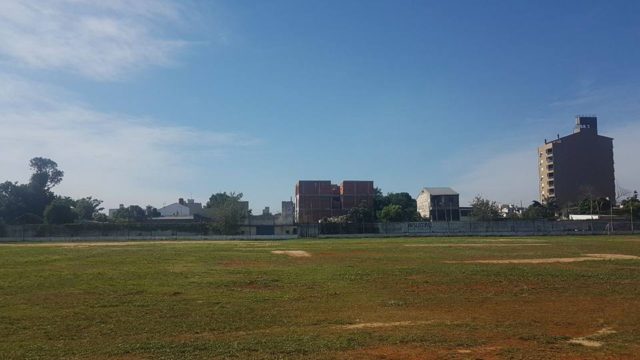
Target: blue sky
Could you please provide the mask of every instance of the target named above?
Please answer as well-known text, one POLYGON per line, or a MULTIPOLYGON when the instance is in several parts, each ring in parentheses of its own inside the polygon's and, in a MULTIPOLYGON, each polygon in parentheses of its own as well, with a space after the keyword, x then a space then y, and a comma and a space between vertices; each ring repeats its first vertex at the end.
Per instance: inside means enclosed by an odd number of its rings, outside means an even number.
POLYGON ((617 182, 626 189, 640 189, 640 167, 635 159, 640 131, 640 3, 634 1, 305 1, 157 1, 25 0, 0 3, 0 140, 0 179, 27 181, 29 157, 46 156, 56 160, 67 175, 57 191, 75 197, 94 195, 111 207, 119 203, 161 206, 183 196, 205 201, 213 191, 242 191, 254 210, 267 206, 278 209, 280 201, 291 198, 297 179, 371 179, 386 192, 407 191, 415 196, 423 186, 453 186, 467 202, 477 193, 501 202, 526 203, 537 197, 536 146, 545 139, 571 132, 575 114, 598 114, 601 133, 614 137, 617 182))

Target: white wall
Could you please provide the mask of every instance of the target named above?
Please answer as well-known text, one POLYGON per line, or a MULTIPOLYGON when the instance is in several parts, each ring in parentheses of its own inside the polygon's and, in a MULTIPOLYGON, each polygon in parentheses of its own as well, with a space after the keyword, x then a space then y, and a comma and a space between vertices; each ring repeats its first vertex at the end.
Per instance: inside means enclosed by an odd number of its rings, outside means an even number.
POLYGON ((159 209, 159 211, 162 217, 177 216, 191 216, 190 211, 188 207, 180 204, 178 203, 173 203, 175 204, 171 204, 159 209))

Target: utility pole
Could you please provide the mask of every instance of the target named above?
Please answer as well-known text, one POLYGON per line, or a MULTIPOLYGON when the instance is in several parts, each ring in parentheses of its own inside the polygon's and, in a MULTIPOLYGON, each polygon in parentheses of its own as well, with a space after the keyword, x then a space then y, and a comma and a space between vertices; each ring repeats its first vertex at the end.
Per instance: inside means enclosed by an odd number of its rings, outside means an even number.
POLYGON ((632 235, 634 234, 634 230, 633 213, 633 203, 631 203, 630 206, 630 210, 631 228, 631 233, 632 235))
POLYGON ((610 215, 611 227, 611 231, 614 232, 613 215, 613 203, 611 199, 610 201, 610 215))

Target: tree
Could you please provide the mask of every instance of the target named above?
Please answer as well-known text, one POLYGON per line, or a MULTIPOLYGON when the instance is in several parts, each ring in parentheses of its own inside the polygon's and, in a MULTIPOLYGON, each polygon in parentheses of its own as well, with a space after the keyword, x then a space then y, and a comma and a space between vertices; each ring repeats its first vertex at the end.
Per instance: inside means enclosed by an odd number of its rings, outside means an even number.
POLYGON ((627 197, 626 199, 622 200, 621 205, 624 211, 629 213, 631 217, 631 220, 635 219, 640 218, 640 199, 638 199, 638 192, 634 191, 632 196, 627 197))
POLYGON ((486 221, 493 220, 499 218, 500 214, 499 207, 496 202, 485 199, 479 195, 474 198, 471 204, 472 209, 471 214, 472 217, 479 221, 486 221))
POLYGON ((376 193, 374 197, 374 215, 377 215, 378 219, 382 220, 381 213, 384 208, 389 205, 396 205, 400 207, 401 215, 397 221, 414 221, 420 218, 420 217, 417 211, 417 205, 416 200, 412 198, 410 194, 405 192, 395 193, 388 193, 385 197, 379 188, 375 188, 376 193))
POLYGON ((213 219, 213 228, 220 233, 230 235, 238 234, 242 223, 248 217, 248 212, 245 206, 241 203, 242 193, 237 194, 233 192, 229 193, 229 195, 225 192, 213 194, 205 206, 207 214, 213 219))
POLYGON ((87 197, 76 200, 74 206, 74 210, 76 213, 79 220, 87 221, 91 221, 96 219, 96 218, 104 208, 99 206, 102 204, 102 201, 91 197, 87 197))
POLYGON ((404 216, 404 212, 401 206, 395 204, 391 204, 386 206, 380 211, 379 218, 381 220, 384 222, 396 222, 403 221, 404 216))
POLYGON ((63 172, 57 168, 57 164, 48 158, 37 157, 30 160, 30 167, 33 171, 29 184, 23 184, 13 183, 8 181, 0 184, 0 216, 4 218, 8 223, 32 223, 42 218, 46 207, 55 199, 55 195, 49 190, 54 186, 62 182, 63 172))
POLYGON ((121 207, 114 212, 113 217, 116 221, 135 222, 143 222, 146 218, 146 213, 144 209, 137 205, 131 205, 127 207, 121 207))
POLYGON ((48 191, 53 187, 59 184, 62 180, 64 173, 63 171, 58 169, 56 162, 47 158, 35 157, 30 160, 30 168, 34 171, 31 177, 30 183, 31 185, 48 191))
POLYGON ((9 224, 41 223, 45 207, 55 198, 52 192, 37 190, 27 184, 20 184, 7 181, 0 185, 0 216, 9 224))
POLYGON ((543 204, 543 203, 537 201, 533 201, 531 205, 523 212, 523 218, 528 219, 547 219, 551 220, 556 218, 557 207, 554 201, 549 201, 543 204))
POLYGON ((207 208, 215 208, 219 206, 224 206, 227 202, 232 201, 238 202, 242 199, 243 195, 242 193, 229 192, 228 195, 226 191, 222 193, 218 193, 212 194, 205 206, 207 208))
POLYGON ((360 206, 352 208, 349 210, 346 216, 346 222, 357 223, 373 222, 374 218, 373 213, 370 208, 365 205, 367 204, 361 204, 360 206))
POLYGON ((45 208, 44 214, 44 219, 47 224, 64 224, 73 223, 77 217, 77 213, 73 211, 71 204, 73 203, 67 200, 69 199, 56 199, 50 204, 45 208))

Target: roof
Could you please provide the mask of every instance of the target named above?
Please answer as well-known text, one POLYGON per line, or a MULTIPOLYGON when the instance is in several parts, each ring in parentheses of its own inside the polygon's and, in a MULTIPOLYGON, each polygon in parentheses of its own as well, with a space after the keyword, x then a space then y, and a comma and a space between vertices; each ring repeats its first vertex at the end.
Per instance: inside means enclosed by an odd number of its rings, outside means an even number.
POLYGON ((458 193, 451 188, 447 187, 424 187, 422 191, 422 192, 426 192, 430 194, 431 195, 459 195, 458 193))

